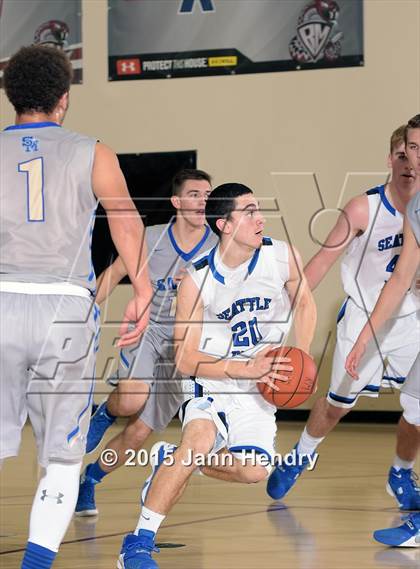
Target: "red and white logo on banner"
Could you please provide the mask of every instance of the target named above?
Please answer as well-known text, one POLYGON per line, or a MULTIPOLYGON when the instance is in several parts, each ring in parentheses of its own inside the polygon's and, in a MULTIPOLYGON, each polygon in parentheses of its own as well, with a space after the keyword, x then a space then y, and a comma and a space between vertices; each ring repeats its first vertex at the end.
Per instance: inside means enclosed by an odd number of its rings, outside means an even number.
POLYGON ((117 60, 116 64, 117 74, 120 75, 141 74, 141 66, 140 59, 136 58, 131 59, 123 59, 117 60))

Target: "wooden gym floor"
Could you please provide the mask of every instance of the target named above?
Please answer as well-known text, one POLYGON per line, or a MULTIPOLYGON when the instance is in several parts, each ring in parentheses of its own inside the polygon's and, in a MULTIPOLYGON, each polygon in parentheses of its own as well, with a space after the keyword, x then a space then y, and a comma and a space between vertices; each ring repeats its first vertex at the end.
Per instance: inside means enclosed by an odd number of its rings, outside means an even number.
MULTIPOLYGON (((265 493, 265 483, 249 486, 221 482, 195 475, 181 501, 170 514, 160 532, 158 541, 162 544, 161 553, 155 557, 161 569, 336 569, 418 568, 420 564, 420 549, 386 549, 372 540, 372 530, 398 524, 400 517, 394 502, 385 492, 386 475, 394 450, 394 425, 338 425, 321 447, 321 454, 315 471, 305 473, 283 503, 271 501, 265 493)), ((123 467, 97 487, 98 518, 73 519, 54 566, 55 569, 81 569, 114 568, 123 536, 135 527, 139 510, 139 491, 149 469, 145 467, 123 467)), ((20 457, 5 462, 1 476, 0 499, 1 509, 0 568, 18 569, 27 534, 28 518, 37 475, 33 438, 26 427, 20 457)), ((287 452, 294 445, 303 426, 297 423, 278 424, 278 452, 287 452)), ((174 423, 163 436, 166 441, 177 442, 179 437, 178 423, 174 423)), ((150 445, 163 437, 153 437, 150 445)))

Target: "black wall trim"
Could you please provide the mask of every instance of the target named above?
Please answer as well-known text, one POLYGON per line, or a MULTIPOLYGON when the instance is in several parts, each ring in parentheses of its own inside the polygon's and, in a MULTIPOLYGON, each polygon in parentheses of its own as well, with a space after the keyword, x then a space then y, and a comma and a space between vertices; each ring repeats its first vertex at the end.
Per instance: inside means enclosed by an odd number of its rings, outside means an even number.
MULTIPOLYGON (((353 423, 385 423, 394 424, 398 422, 402 412, 398 411, 363 411, 353 410, 344 417, 340 422, 353 423)), ((287 410, 278 410, 276 413, 276 417, 277 421, 305 421, 308 419, 310 410, 298 409, 294 410, 291 409, 287 410)))

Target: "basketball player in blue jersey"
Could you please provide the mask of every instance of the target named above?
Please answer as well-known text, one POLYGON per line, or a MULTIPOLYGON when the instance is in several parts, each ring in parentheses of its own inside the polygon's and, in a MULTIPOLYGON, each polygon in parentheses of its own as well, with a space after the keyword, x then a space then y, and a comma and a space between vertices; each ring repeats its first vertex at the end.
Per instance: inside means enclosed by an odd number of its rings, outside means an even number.
MULTIPOLYGON (((391 135, 389 162, 392 172, 392 179, 388 184, 374 188, 348 202, 321 250, 311 259, 304 270, 311 290, 315 289, 341 254, 345 253, 341 265, 342 284, 347 297, 339 313, 337 321, 337 338, 333 361, 331 382, 328 394, 315 402, 306 426, 296 446, 298 454, 310 456, 344 415, 352 409, 361 395, 377 397, 381 384, 400 388, 417 355, 420 336, 416 310, 419 305, 418 299, 410 290, 405 296, 394 317, 379 336, 379 350, 375 345, 370 346, 360 371, 360 379, 356 384, 345 371, 345 359, 374 306, 384 284, 392 274, 403 243, 403 217, 408 203, 419 189, 414 170, 409 165, 405 151, 404 135, 405 127, 400 127, 391 135), (387 366, 384 373, 383 357, 387 359, 387 366)), ((411 509, 420 508, 420 498, 412 472, 417 450, 417 430, 402 418, 397 429, 397 451, 394 463, 389 473, 388 490, 397 500, 401 509, 411 509)), ((274 499, 281 499, 290 489, 309 463, 301 459, 296 465, 278 465, 271 475, 267 487, 268 494, 274 499)))
MULTIPOLYGON (((177 412, 184 400, 180 376, 175 369, 173 342, 177 287, 188 265, 196 255, 217 243, 217 237, 205 223, 205 203, 211 191, 211 178, 205 171, 188 169, 178 173, 173 179, 171 202, 177 213, 172 223, 146 227, 146 238, 149 255, 149 269, 153 290, 149 327, 141 339, 140 344, 121 352, 117 388, 97 410, 91 420, 87 441, 87 452, 91 452, 98 447, 107 428, 114 422, 116 417, 130 417, 124 429, 103 447, 115 451, 118 461, 111 467, 99 458, 94 464, 89 464, 82 475, 76 514, 80 516, 89 516, 98 514, 95 503, 95 486, 106 476, 126 462, 128 449, 140 450, 148 437, 154 430, 163 431, 177 412), (141 393, 136 394, 136 384, 146 382, 154 383, 150 395, 145 404, 141 393)), ((97 300, 102 302, 127 273, 122 258, 118 258, 99 278, 101 283, 97 300)))
POLYGON ((168 512, 180 497, 194 471, 199 466, 202 473, 224 481, 255 483, 265 479, 270 471, 276 431, 275 414, 276 408, 265 400, 257 390, 257 381, 262 381, 277 390, 274 379, 285 380, 282 371, 290 370, 289 359, 280 357, 275 361, 267 355, 273 346, 282 342, 291 304, 294 308, 296 345, 309 353, 316 321, 316 308, 305 279, 302 275, 299 254, 284 242, 263 237, 264 220, 252 190, 241 184, 231 183, 220 186, 213 191, 206 204, 206 220, 220 239, 219 244, 197 258, 182 281, 178 295, 175 332, 177 366, 182 374, 196 376, 196 396, 185 402, 182 409, 183 433, 179 449, 162 441, 152 448, 153 472, 143 487, 142 500, 144 506, 135 532, 125 537, 118 562, 119 569, 152 569, 158 567, 151 555, 155 548, 155 535, 168 512), (203 465, 202 459, 217 456, 218 461, 203 465), (285 301, 284 289, 291 301, 285 301))
POLYGON ((61 128, 68 106, 72 69, 68 58, 57 49, 40 46, 24 47, 10 59, 4 74, 4 84, 7 96, 16 110, 16 124, 0 132, 1 185, 0 250, 0 316, 1 320, 0 425, 1 459, 18 455, 23 427, 28 416, 37 442, 39 463, 45 470, 35 494, 31 512, 29 536, 21 569, 47 569, 51 567, 73 513, 77 498, 79 474, 85 449, 92 397, 99 311, 94 302, 95 278, 91 258, 90 244, 97 201, 101 201, 108 216, 112 238, 127 268, 134 290, 134 297, 127 307, 121 332, 120 345, 124 346, 137 341, 147 323, 151 289, 146 266, 146 250, 142 253, 143 225, 129 194, 115 154, 108 148, 94 139, 61 128), (127 332, 129 321, 135 325, 134 330, 127 332))
MULTIPOLYGON (((420 191, 408 203, 404 225, 404 242, 401 253, 394 272, 382 291, 369 320, 360 333, 355 344, 346 361, 346 369, 349 374, 357 383, 359 379, 358 368, 372 340, 373 336, 377 337, 380 330, 388 319, 394 314, 403 300, 420 264, 420 191)), ((417 429, 417 448, 420 441, 420 353, 417 357, 401 390, 400 402, 404 410, 402 420, 417 429)), ((408 517, 402 526, 374 531, 374 538, 378 541, 387 545, 399 547, 420 547, 420 513, 415 513, 408 517)), ((420 113, 409 121, 405 131, 406 151, 409 162, 420 180, 420 113)))

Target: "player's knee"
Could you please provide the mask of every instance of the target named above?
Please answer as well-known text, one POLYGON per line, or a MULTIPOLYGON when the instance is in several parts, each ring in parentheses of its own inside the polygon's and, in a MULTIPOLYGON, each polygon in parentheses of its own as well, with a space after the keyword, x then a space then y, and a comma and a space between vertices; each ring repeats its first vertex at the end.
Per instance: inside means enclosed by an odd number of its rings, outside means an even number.
POLYGON ((136 448, 140 449, 143 445, 146 440, 153 430, 149 427, 142 421, 139 418, 128 425, 125 430, 125 437, 129 442, 131 448, 136 448))
POLYGON ((268 476, 268 472, 267 468, 261 465, 252 465, 254 466, 244 467, 241 473, 241 482, 248 484, 254 484, 266 480, 268 476))
POLYGON ((124 392, 119 394, 117 406, 118 416, 129 417, 138 413, 144 406, 147 400, 148 393, 136 393, 124 392))
POLYGON ((214 445, 216 437, 216 433, 205 429, 200 427, 189 430, 184 437, 181 443, 181 448, 188 451, 194 455, 200 454, 201 455, 207 455, 212 449, 214 445))
POLYGON ((420 400, 406 393, 402 392, 400 396, 400 403, 403 409, 403 416, 406 421, 410 424, 415 426, 420 427, 420 400))
POLYGON ((342 417, 349 413, 351 409, 349 408, 338 407, 330 404, 328 401, 326 405, 326 410, 327 418, 331 420, 332 421, 340 421, 342 417))
POLYGON ((212 449, 214 444, 214 439, 208 437, 203 440, 195 439, 181 445, 184 449, 188 449, 189 453, 194 457, 197 457, 197 455, 208 455, 212 449))

